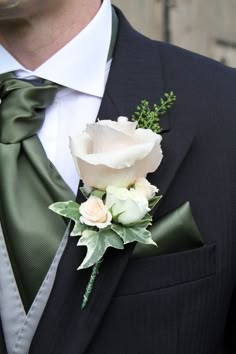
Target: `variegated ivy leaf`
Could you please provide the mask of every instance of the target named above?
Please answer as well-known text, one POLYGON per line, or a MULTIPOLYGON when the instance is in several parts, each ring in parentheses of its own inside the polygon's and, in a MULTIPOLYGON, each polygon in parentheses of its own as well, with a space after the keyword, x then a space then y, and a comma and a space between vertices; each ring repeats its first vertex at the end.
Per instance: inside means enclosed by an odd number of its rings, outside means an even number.
POLYGON ((68 201, 66 202, 58 202, 53 204, 49 206, 49 209, 58 214, 64 217, 71 219, 76 222, 77 221, 79 221, 80 217, 79 209, 80 205, 73 201, 68 201))
POLYGON ((84 197, 87 199, 91 196, 94 196, 98 198, 103 199, 104 195, 105 197, 106 191, 98 190, 99 189, 94 189, 87 187, 84 186, 80 188, 80 190, 84 197))
POLYGON ((88 226, 84 224, 79 223, 81 222, 76 221, 73 229, 70 235, 70 236, 74 237, 72 236, 81 236, 84 231, 89 229, 89 226, 88 226))
POLYGON ((130 227, 134 227, 145 228, 145 229, 150 226, 152 225, 152 216, 148 213, 147 213, 144 218, 134 224, 127 225, 130 227))
POLYGON ((80 187, 80 190, 83 196, 87 199, 88 199, 92 191, 92 189, 90 190, 87 188, 83 186, 84 187, 80 187))
POLYGON ((121 239, 118 234, 113 231, 109 228, 110 229, 106 229, 98 231, 88 230, 84 231, 81 237, 78 242, 78 246, 87 246, 87 253, 82 263, 77 270, 88 268, 92 266, 101 260, 106 251, 108 247, 112 247, 118 249, 123 249, 124 247, 123 243, 121 239))
POLYGON ((113 224, 111 227, 113 231, 117 233, 122 239, 125 245, 126 244, 136 241, 145 244, 151 244, 157 246, 157 245, 152 239, 150 231, 142 227, 136 226, 129 227, 116 224, 113 224))
POLYGON ((71 236, 81 236, 83 231, 89 227, 86 227, 80 223, 80 219, 79 204, 73 201, 69 201, 67 202, 58 202, 53 204, 49 206, 49 209, 58 214, 62 216, 70 219, 74 221, 75 223, 74 227, 71 233, 71 236))
POLYGON ((99 189, 94 189, 91 194, 93 196, 98 198, 103 199, 103 198, 106 194, 106 191, 98 190, 99 189))
POLYGON ((152 210, 159 202, 162 198, 162 196, 156 196, 154 197, 149 200, 149 208, 152 210))

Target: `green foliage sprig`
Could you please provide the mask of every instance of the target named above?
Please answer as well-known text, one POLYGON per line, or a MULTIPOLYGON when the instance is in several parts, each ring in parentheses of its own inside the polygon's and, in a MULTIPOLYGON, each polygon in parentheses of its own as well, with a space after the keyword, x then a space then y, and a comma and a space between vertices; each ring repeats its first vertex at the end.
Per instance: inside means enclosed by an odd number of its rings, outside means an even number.
POLYGON ((140 104, 137 107, 136 111, 133 115, 132 117, 132 121, 137 122, 137 128, 151 129, 152 131, 156 133, 160 133, 161 132, 160 121, 160 117, 166 114, 168 110, 172 107, 176 100, 176 98, 175 94, 171 91, 172 92, 166 93, 163 95, 165 96, 160 99, 160 103, 159 105, 155 104, 153 105, 153 109, 151 109, 148 101, 146 100, 142 100, 140 104))

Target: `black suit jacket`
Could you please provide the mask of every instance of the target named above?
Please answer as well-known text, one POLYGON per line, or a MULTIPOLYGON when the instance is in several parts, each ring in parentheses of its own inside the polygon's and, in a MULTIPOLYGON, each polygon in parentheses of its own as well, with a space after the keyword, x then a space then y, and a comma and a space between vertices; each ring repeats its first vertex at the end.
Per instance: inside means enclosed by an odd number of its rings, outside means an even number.
POLYGON ((120 115, 130 116, 142 98, 156 104, 164 92, 173 90, 178 97, 175 107, 168 116, 162 118, 164 159, 158 171, 148 177, 164 196, 153 215, 156 220, 188 200, 191 204, 194 217, 205 243, 203 247, 174 254, 135 259, 130 259, 134 245, 129 245, 124 251, 110 250, 107 254, 88 306, 84 311, 80 310, 81 299, 91 270, 77 271, 77 267, 84 255, 84 250, 76 248, 76 238, 70 238, 60 263, 54 287, 30 349, 30 354, 217 354, 236 352, 232 337, 236 321, 234 295, 236 264, 235 231, 236 221, 236 176, 235 171, 236 141, 236 71, 214 61, 167 44, 149 40, 132 29, 119 10, 120 26, 115 53, 106 89, 99 114, 100 119, 115 119, 120 115))

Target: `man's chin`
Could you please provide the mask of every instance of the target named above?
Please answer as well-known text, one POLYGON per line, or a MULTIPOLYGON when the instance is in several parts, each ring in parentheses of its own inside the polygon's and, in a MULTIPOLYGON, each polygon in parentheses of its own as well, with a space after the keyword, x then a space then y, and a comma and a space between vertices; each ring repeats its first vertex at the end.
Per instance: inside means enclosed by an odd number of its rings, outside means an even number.
MULTIPOLYGON (((19 4, 19 0, 0 0, 0 11, 8 10, 14 8, 16 8, 19 4)), ((1 11, 0 14, 1 16, 1 11)))
POLYGON ((25 0, 0 0, 0 22, 9 21, 14 21, 20 19, 24 17, 24 8, 23 3, 24 5, 25 0))

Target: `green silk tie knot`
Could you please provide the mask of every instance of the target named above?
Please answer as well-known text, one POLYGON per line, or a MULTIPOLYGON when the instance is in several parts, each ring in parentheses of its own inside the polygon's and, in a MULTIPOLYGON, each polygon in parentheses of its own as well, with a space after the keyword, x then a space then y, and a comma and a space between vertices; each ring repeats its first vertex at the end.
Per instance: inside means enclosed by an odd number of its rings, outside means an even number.
POLYGON ((35 135, 42 126, 44 121, 44 114, 45 110, 53 101, 59 86, 50 82, 46 81, 40 86, 34 86, 30 81, 26 81, 15 79, 11 73, 2 75, 0 89, 0 95, 2 102, 0 106, 1 117, 0 124, 0 142, 7 144, 17 143, 34 135, 35 135), (17 101, 19 104, 15 105, 17 101))
POLYGON ((74 199, 74 194, 61 177, 54 166, 48 159, 37 134, 43 124, 45 116, 45 110, 53 101, 60 86, 46 81, 41 84, 37 84, 17 79, 10 73, 8 74, 0 75, 0 165, 0 218, 4 236, 12 266, 23 304, 27 312, 41 285, 55 255, 66 228, 66 224, 63 218, 57 216, 48 209, 49 205, 55 202, 74 199))

